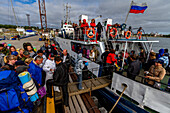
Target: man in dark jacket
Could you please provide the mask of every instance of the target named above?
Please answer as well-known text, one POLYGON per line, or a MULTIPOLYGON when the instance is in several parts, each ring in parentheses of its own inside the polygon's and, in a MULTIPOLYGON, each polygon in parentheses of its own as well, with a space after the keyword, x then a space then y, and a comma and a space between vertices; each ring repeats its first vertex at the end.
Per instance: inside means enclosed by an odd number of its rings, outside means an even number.
POLYGON ((103 53, 102 53, 101 57, 103 64, 103 66, 106 66, 106 59, 109 53, 110 53, 108 48, 105 48, 105 52, 103 53))
POLYGON ((68 83, 69 79, 68 77, 67 66, 66 64, 62 62, 61 58, 58 56, 56 58, 55 56, 56 68, 56 69, 53 76, 53 79, 51 79, 47 80, 47 96, 51 98, 52 98, 52 85, 55 86, 61 86, 63 93, 64 103, 67 107, 68 105, 68 83))
POLYGON ((96 28, 97 26, 97 31, 98 35, 97 40, 100 40, 101 34, 101 33, 103 30, 103 28, 100 22, 99 21, 97 25, 96 28))
POLYGON ((135 55, 131 55, 130 58, 132 62, 131 63, 128 67, 127 72, 127 77, 131 79, 135 80, 135 77, 139 75, 140 71, 141 63, 139 60, 136 60, 136 56, 135 55))
POLYGON ((71 64, 71 58, 69 54, 65 48, 63 51, 63 55, 62 53, 61 58, 62 62, 66 64, 67 66, 68 71, 67 69, 68 72, 69 70, 69 68, 71 64))

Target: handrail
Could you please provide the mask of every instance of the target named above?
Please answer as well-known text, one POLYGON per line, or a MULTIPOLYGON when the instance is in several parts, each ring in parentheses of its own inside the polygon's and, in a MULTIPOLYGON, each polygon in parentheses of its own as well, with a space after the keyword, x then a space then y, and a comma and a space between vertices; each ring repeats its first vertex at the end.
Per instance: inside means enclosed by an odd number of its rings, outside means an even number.
MULTIPOLYGON (((136 77, 139 77, 143 79, 140 81, 131 79, 132 80, 138 82, 142 84, 146 85, 148 84, 143 83, 143 80, 148 80, 156 82, 161 84, 162 85, 168 86, 169 85, 162 82, 157 82, 157 81, 146 78, 143 76, 139 75, 136 77)), ((90 69, 79 71, 77 72, 81 72, 88 71, 92 70, 92 72, 98 70, 103 69, 109 67, 116 67, 113 65, 109 66, 97 67, 95 67, 90 69)), ((76 74, 76 72, 71 72, 68 74, 76 74)), ((120 75, 125 77, 129 79, 131 78, 129 78, 125 76, 120 74, 120 75)), ((109 77, 107 76, 101 76, 104 77, 109 77)), ((147 85, 153 87, 154 88, 156 88, 150 85, 147 85)), ((126 70, 122 70, 120 71, 124 71, 126 70)), ((95 78, 93 76, 90 77, 95 78)), ((159 90, 161 90, 160 88, 159 90)), ((73 68, 74 68, 74 67, 73 66, 73 68)))

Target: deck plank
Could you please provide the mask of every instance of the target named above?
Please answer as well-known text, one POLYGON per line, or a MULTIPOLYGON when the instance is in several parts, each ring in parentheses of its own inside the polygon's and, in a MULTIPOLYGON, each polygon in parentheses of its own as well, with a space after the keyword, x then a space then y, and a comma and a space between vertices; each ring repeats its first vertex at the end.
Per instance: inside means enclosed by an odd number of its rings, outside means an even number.
POLYGON ((79 105, 75 96, 70 97, 72 98, 75 108, 76 112, 78 113, 82 113, 82 112, 79 105))
POLYGON ((73 104, 71 97, 69 97, 69 105, 71 113, 76 113, 76 111, 73 104))

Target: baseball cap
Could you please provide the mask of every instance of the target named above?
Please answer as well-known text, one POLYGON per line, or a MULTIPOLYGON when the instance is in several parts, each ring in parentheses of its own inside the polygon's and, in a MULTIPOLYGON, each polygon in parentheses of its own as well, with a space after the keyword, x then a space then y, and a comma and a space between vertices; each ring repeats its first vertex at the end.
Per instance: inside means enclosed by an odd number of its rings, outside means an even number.
POLYGON ((24 55, 28 55, 31 54, 27 51, 24 51, 23 53, 24 55))
POLYGON ((14 51, 10 54, 16 56, 18 55, 18 52, 14 51))

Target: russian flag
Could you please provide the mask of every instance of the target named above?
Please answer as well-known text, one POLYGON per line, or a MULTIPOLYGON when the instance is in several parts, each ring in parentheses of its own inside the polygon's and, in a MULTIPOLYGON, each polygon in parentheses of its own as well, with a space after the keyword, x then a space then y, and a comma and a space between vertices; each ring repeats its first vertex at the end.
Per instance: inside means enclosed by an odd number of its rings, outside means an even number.
POLYGON ((146 3, 142 3, 140 4, 132 2, 131 8, 129 12, 129 13, 133 13, 137 14, 140 13, 144 13, 144 12, 147 8, 148 7, 146 3))

